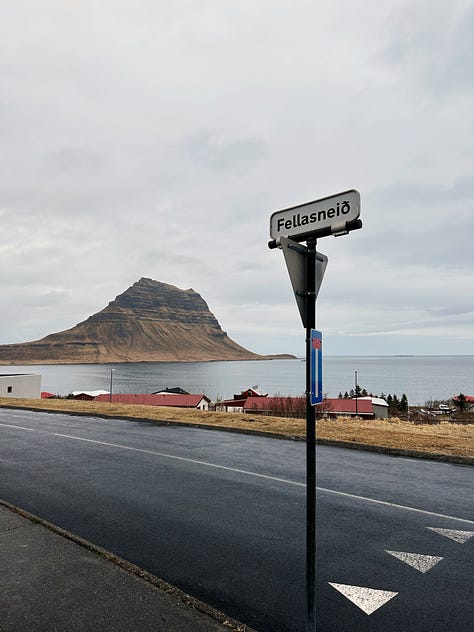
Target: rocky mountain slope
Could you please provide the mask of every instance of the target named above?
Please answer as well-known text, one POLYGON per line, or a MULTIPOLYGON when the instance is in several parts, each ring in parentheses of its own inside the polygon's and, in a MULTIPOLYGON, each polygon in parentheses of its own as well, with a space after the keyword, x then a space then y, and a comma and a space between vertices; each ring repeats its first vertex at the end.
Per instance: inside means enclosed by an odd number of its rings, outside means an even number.
POLYGON ((120 295, 105 308, 69 330, 51 334, 40 340, 21 344, 0 345, 0 364, 60 364, 162 361, 256 360, 270 358, 252 353, 231 340, 223 330, 201 296, 192 289, 185 290, 143 277, 120 295))

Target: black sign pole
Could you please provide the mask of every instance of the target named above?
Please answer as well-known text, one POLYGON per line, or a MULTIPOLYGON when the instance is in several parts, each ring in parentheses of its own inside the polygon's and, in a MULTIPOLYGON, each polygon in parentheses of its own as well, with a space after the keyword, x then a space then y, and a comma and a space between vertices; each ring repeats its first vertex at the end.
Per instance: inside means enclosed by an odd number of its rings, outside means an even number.
MULTIPOLYGON (((305 233, 289 236, 296 242, 306 241, 307 245, 304 252, 289 243, 288 247, 298 252, 306 258, 305 279, 304 291, 298 290, 299 284, 299 270, 292 274, 292 268, 287 259, 287 264, 300 311, 303 311, 297 297, 304 297, 304 324, 306 331, 306 457, 307 461, 306 482, 306 581, 307 603, 307 623, 306 632, 315 632, 316 628, 315 603, 316 565, 316 433, 315 410, 311 402, 311 330, 316 328, 316 252, 317 238, 331 235, 338 236, 347 234, 362 227, 362 222, 359 218, 344 222, 324 227, 311 233, 305 233)), ((282 215, 274 227, 273 221, 276 215, 280 216, 282 212, 273 213, 270 222, 270 235, 275 238, 268 242, 268 248, 273 249, 281 246, 280 237, 273 236, 284 228, 288 229, 295 226, 287 215, 282 215)), ((359 193, 354 191, 358 199, 359 193)), ((286 209, 286 213, 294 209, 286 209)))
POLYGON ((316 295, 316 239, 312 238, 307 240, 306 267, 306 360, 306 458, 307 462, 306 483, 306 581, 307 603, 307 632, 315 632, 316 628, 315 619, 315 586, 316 564, 316 443, 315 410, 311 402, 311 329, 315 329, 316 311, 315 299, 316 295))

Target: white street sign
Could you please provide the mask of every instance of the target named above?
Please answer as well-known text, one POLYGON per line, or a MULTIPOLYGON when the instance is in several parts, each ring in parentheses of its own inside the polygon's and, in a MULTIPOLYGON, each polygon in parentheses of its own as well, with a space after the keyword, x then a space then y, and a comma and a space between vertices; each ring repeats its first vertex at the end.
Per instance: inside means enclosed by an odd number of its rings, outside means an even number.
POLYGON ((275 212, 270 217, 270 235, 272 239, 277 239, 282 236, 296 239, 329 228, 334 232, 343 231, 346 222, 358 219, 360 214, 360 193, 354 189, 301 205, 275 212))

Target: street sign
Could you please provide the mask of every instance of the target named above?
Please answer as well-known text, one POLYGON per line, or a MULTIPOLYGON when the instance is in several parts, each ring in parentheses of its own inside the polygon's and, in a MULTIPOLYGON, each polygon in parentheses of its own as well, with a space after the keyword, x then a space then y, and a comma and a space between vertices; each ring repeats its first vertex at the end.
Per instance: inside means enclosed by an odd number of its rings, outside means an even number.
POLYGON ((272 239, 277 239, 283 236, 290 237, 296 241, 304 241, 310 236, 318 237, 318 233, 335 234, 346 232, 346 222, 351 222, 360 217, 360 193, 355 190, 349 190, 344 192, 311 202, 275 212, 270 217, 270 235, 272 239))
POLYGON ((282 248, 300 313, 306 330, 306 513, 306 599, 307 605, 306 632, 315 632, 316 552, 316 426, 315 404, 323 402, 322 387, 322 334, 314 328, 316 324, 316 299, 327 264, 327 257, 316 251, 317 239, 330 235, 339 236, 361 228, 363 222, 359 219, 360 211, 360 193, 355 190, 349 190, 335 195, 272 213, 270 220, 270 235, 272 239, 268 243, 269 249, 282 248), (298 242, 307 241, 306 247, 298 242))
MULTIPOLYGON (((304 327, 307 327, 306 320, 306 307, 307 291, 306 266, 307 248, 299 243, 284 237, 280 237, 280 245, 282 249, 298 307, 304 327)), ((327 256, 318 252, 316 254, 315 286, 314 290, 315 294, 310 296, 310 300, 316 300, 326 268, 328 260, 327 256)))
POLYGON ((310 382, 311 386, 310 391, 310 400, 312 406, 320 403, 323 401, 322 388, 322 333, 314 329, 311 329, 311 352, 310 365, 311 377, 310 382))

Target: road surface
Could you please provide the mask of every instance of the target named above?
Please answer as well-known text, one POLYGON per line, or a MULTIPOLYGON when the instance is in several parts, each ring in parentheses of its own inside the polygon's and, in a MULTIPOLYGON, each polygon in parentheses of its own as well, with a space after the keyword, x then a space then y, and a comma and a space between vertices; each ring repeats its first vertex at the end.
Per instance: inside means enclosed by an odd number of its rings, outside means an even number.
MULTIPOLYGON (((0 498, 33 513, 123 557, 262 632, 303 632, 305 628, 305 449, 304 443, 199 429, 16 410, 0 409, 0 498)), ((471 632, 473 625, 474 512, 472 467, 321 446, 317 447, 317 629, 321 632, 383 631, 388 632, 471 632)))

